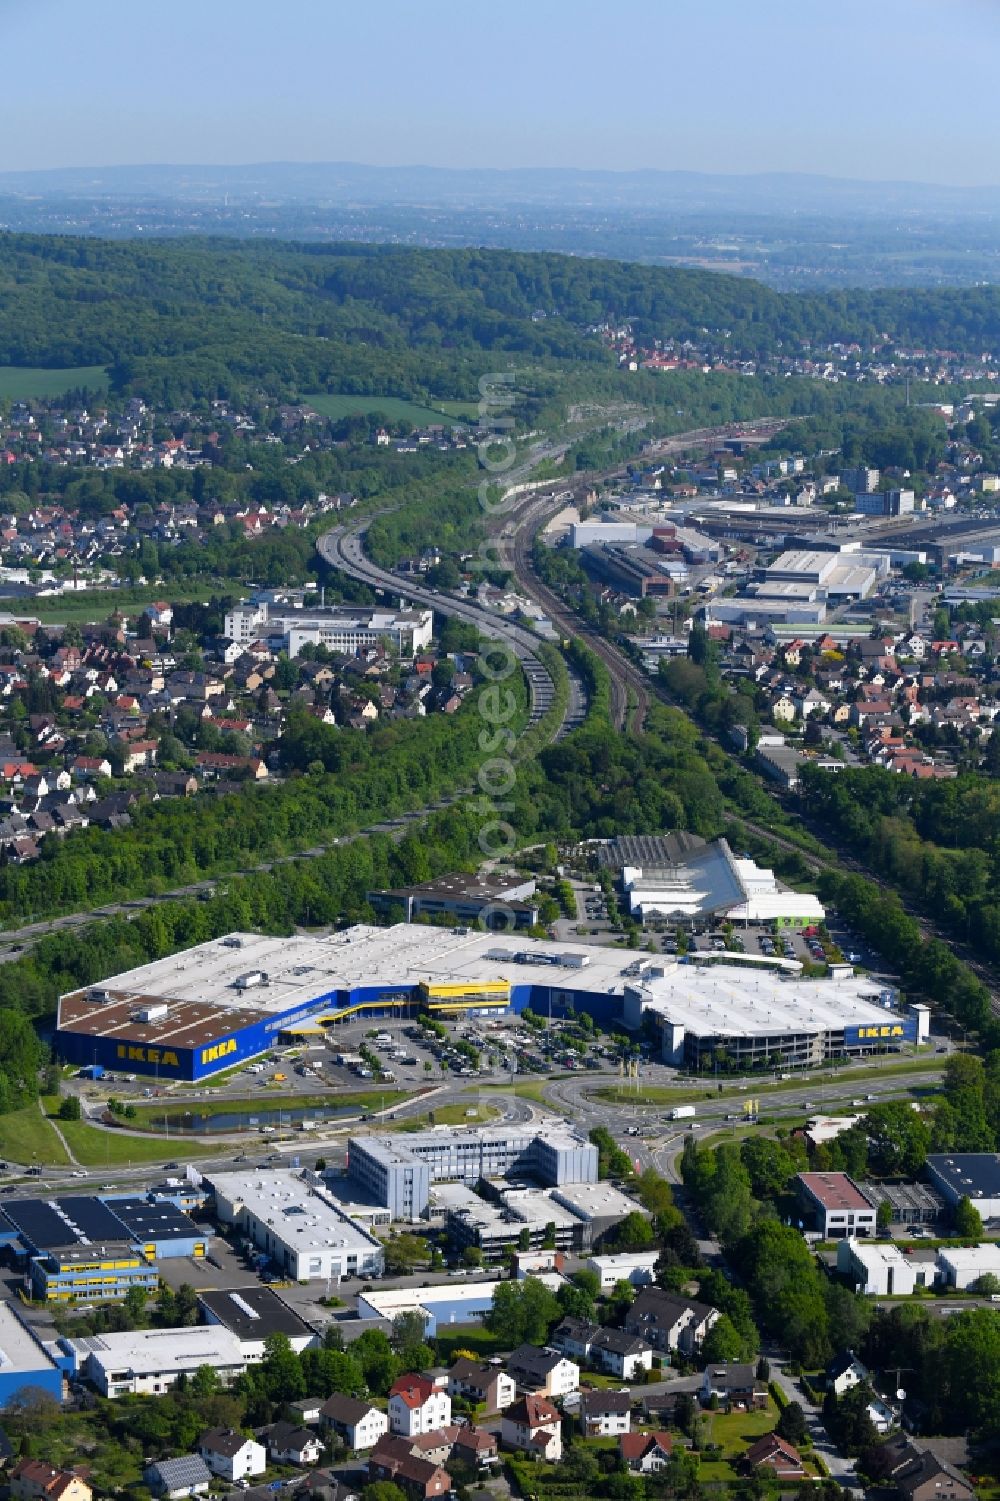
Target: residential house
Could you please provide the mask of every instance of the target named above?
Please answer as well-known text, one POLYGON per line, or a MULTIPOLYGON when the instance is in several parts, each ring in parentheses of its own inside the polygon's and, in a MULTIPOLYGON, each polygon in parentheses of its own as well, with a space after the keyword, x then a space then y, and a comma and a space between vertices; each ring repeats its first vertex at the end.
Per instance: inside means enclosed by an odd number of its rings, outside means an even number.
POLYGON ((271 1460, 279 1464, 304 1466, 317 1464, 323 1452, 322 1442, 310 1429, 282 1420, 262 1431, 260 1437, 266 1441, 267 1452, 271 1460))
POLYGON ((551 1336, 551 1343, 553 1348, 572 1358, 578 1363, 584 1363, 590 1360, 594 1340, 601 1331, 601 1326, 577 1318, 566 1317, 557 1325, 551 1336))
POLYGON ((797 1449, 773 1431, 763 1436, 748 1449, 743 1457, 743 1463, 748 1471, 755 1473, 765 1470, 772 1472, 780 1480, 804 1479, 806 1475, 805 1466, 797 1449))
POLYGON ((389 1421, 386 1413, 368 1402, 335 1392, 319 1408, 319 1421, 322 1428, 335 1432, 351 1450, 360 1451, 371 1448, 389 1431, 389 1421))
POLYGON ((213 1475, 235 1483, 249 1476, 261 1475, 265 1472, 267 1463, 265 1447, 257 1441, 235 1429, 212 1429, 201 1436, 198 1447, 200 1455, 213 1475))
POLYGON ((628 1391, 587 1390, 580 1393, 579 1419, 582 1431, 588 1437, 602 1437, 622 1435, 631 1432, 631 1395, 628 1391))
POLYGON ((873 1451, 870 1461, 873 1475, 887 1486, 893 1486, 901 1501, 974 1501, 976 1490, 953 1464, 937 1454, 931 1446, 905 1435, 901 1434, 888 1440, 873 1451))
POLYGON ((672 1456, 673 1440, 669 1432, 664 1431, 646 1432, 629 1432, 621 1434, 619 1441, 619 1455, 630 1471, 642 1474, 655 1474, 665 1468, 672 1456))
POLYGON ((709 1405, 714 1397, 726 1411, 748 1411, 767 1407, 767 1383, 756 1379, 754 1363, 734 1363, 710 1364, 705 1371, 700 1395, 704 1405, 709 1405))
POLYGON ((144 1468, 143 1479, 153 1495, 164 1501, 179 1501, 183 1498, 207 1494, 213 1477, 206 1464, 199 1455, 186 1455, 180 1457, 152 1462, 144 1468))
POLYGON ((708 1305, 674 1295, 652 1286, 640 1292, 626 1313, 624 1327, 626 1333, 640 1337, 651 1345, 654 1350, 667 1351, 679 1350, 687 1354, 694 1354, 699 1350, 708 1332, 721 1316, 718 1310, 708 1305))
POLYGON ((832 1390, 838 1399, 842 1397, 860 1383, 871 1381, 870 1373, 867 1368, 855 1355, 853 1351, 845 1351, 834 1358, 828 1365, 826 1371, 826 1382, 827 1390, 832 1390))
POLYGON ((9 1493, 13 1501, 92 1501, 93 1491, 86 1481, 72 1471, 53 1467, 45 1461, 26 1457, 18 1460, 9 1473, 8 1480, 9 1493))
POLYGON ((512 1403, 516 1396, 516 1383, 504 1368, 460 1356, 448 1371, 448 1393, 450 1397, 460 1396, 482 1406, 487 1413, 500 1412, 512 1403))
POLYGON ((605 1371, 618 1378, 627 1381, 641 1379, 640 1374, 652 1369, 653 1349, 646 1339, 614 1328, 601 1328, 591 1344, 591 1360, 605 1371))
POLYGON ((518 1347, 508 1359, 506 1369, 520 1389, 553 1398, 562 1397, 579 1389, 580 1370, 578 1365, 556 1350, 545 1349, 525 1344, 518 1347))
POLYGON ((389 1434, 379 1441, 368 1460, 368 1474, 371 1481, 388 1480, 400 1486, 413 1501, 434 1501, 434 1498, 446 1495, 452 1488, 451 1477, 441 1464, 414 1453, 405 1439, 389 1434))
POLYGON ((444 1427, 451 1422, 451 1399, 446 1390, 439 1389, 427 1376, 409 1373, 397 1379, 390 1390, 388 1406, 389 1428, 391 1433, 409 1437, 444 1427))
POLYGON ((505 1410, 501 1418, 501 1443, 507 1448, 528 1452, 553 1462, 558 1462, 562 1456, 561 1414, 546 1397, 527 1394, 505 1410))

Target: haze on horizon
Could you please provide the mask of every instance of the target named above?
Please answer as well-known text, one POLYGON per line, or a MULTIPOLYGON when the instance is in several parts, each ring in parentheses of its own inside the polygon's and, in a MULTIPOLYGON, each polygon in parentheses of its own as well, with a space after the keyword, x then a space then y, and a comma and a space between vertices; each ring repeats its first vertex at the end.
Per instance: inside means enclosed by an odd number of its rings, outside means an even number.
POLYGON ((376 7, 334 6, 327 0, 180 0, 137 7, 132 0, 103 0, 96 10, 63 0, 0 0, 7 67, 0 103, 0 171, 162 163, 228 165, 278 161, 491 168, 534 167, 734 173, 805 172, 835 177, 976 186, 1000 182, 996 155, 995 65, 1000 39, 1000 4, 988 0, 843 0, 833 6, 779 0, 618 0, 613 9, 597 0, 512 0, 500 11, 472 11, 453 0, 382 0, 376 7))

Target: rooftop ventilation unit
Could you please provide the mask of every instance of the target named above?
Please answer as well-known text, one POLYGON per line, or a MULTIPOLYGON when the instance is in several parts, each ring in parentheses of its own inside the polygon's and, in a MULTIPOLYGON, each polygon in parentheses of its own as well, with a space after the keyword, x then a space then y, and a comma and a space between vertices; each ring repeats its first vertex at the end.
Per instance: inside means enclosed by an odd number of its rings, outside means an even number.
POLYGON ((89 986, 86 991, 86 1000, 97 1003, 109 1003, 113 998, 111 993, 106 987, 98 986, 89 986))
POLYGON ((231 935, 224 937, 221 941, 223 946, 230 948, 241 948, 243 945, 243 939, 237 935, 231 935))
POLYGON ((266 971, 260 970, 253 970, 244 973, 234 979, 232 983, 233 988, 242 991, 265 986, 269 983, 269 977, 266 971))

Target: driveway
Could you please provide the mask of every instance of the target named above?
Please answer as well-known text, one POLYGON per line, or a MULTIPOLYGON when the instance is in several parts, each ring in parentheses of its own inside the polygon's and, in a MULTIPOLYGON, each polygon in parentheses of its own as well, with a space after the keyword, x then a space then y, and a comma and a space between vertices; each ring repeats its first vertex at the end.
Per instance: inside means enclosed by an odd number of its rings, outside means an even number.
POLYGON ((806 1396, 797 1379, 787 1373, 785 1360, 769 1350, 766 1354, 770 1367, 770 1378, 783 1393, 787 1401, 797 1401, 803 1409, 809 1433, 816 1451, 823 1459, 832 1477, 842 1486, 855 1487, 860 1485, 857 1475, 854 1460, 844 1456, 832 1444, 822 1421, 822 1410, 806 1396))

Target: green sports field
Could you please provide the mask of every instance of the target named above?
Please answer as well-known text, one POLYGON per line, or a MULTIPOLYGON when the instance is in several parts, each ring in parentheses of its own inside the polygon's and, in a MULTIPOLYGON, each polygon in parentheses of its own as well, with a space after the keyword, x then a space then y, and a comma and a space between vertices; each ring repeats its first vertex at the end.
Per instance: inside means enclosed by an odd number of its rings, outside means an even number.
POLYGON ((429 424, 475 418, 477 405, 473 402, 442 401, 436 409, 405 399, 396 397, 325 393, 306 393, 302 399, 322 415, 332 420, 338 420, 349 415, 379 413, 390 421, 407 421, 416 424, 429 424))
POLYGON ((9 398, 13 400, 59 396, 70 389, 84 387, 92 391, 104 391, 108 385, 107 370, 102 366, 75 367, 60 369, 50 369, 34 367, 0 366, 0 399, 9 398))

